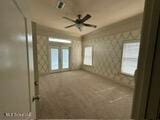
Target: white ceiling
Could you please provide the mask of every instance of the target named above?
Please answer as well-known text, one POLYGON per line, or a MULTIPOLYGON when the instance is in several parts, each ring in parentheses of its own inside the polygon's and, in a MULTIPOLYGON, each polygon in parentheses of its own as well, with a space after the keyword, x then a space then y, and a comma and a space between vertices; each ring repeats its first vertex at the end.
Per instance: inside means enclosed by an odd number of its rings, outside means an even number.
POLYGON ((73 27, 74 28, 65 29, 64 27, 72 24, 72 22, 71 22, 61 18, 64 16, 69 17, 75 19, 78 14, 82 14, 83 16, 87 14, 91 14, 92 18, 87 21, 86 23, 90 23, 95 24, 98 26, 96 29, 100 28, 107 25, 117 22, 122 20, 136 15, 143 12, 144 6, 144 1, 146 0, 65 0, 66 5, 65 5, 64 9, 60 10, 56 8, 57 2, 59 0, 29 0, 32 2, 30 3, 32 16, 33 21, 45 26, 58 29, 61 30, 70 32, 74 35, 79 36, 86 34, 95 30, 95 28, 87 28, 85 27, 81 33, 77 28, 73 27))

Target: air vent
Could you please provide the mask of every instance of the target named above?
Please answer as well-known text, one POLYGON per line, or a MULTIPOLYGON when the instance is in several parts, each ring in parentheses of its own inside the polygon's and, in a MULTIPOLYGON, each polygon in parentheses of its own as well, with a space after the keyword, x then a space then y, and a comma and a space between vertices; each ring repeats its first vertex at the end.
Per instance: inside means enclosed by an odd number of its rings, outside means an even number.
POLYGON ((64 0, 59 0, 57 4, 57 9, 63 9, 65 5, 64 0))

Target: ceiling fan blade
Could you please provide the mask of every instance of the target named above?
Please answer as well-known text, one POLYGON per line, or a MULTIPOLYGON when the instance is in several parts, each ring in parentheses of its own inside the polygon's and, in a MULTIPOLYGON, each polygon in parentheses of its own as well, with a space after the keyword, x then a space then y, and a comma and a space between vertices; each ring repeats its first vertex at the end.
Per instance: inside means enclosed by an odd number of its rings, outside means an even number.
POLYGON ((96 28, 98 26, 95 25, 83 23, 84 26, 96 28))
POLYGON ((77 24, 73 24, 73 25, 66 26, 65 28, 69 28, 75 26, 77 24))
POLYGON ((87 14, 82 20, 81 18, 81 23, 85 22, 86 21, 90 18, 91 18, 91 15, 87 14))
POLYGON ((75 23, 75 20, 71 19, 67 17, 62 17, 65 19, 75 23))

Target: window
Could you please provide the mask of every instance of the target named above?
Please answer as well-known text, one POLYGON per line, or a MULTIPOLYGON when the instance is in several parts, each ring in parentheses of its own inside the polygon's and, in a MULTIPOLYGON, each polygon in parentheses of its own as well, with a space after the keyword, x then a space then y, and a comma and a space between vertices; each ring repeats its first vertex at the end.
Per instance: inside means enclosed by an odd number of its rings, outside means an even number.
POLYGON ((134 76, 135 72, 135 71, 137 68, 138 57, 139 53, 139 49, 140 43, 138 42, 134 42, 130 43, 124 43, 123 46, 123 52, 122 59, 121 72, 125 74, 127 74, 133 76, 134 76))
POLYGON ((92 65, 92 47, 85 47, 84 50, 84 60, 83 61, 84 65, 92 65))
POLYGON ((61 71, 69 69, 70 65, 69 67, 70 61, 70 52, 69 47, 62 47, 58 46, 60 47, 53 47, 55 46, 51 47, 50 58, 51 71, 54 72, 61 71))
POLYGON ((50 36, 49 41, 49 42, 53 42, 66 43, 71 43, 71 41, 69 40, 61 39, 55 38, 51 38, 50 36))
POLYGON ((69 67, 69 48, 63 48, 62 51, 62 68, 64 69, 68 69, 69 67))
POLYGON ((57 48, 51 48, 51 70, 58 70, 59 68, 59 49, 57 48))

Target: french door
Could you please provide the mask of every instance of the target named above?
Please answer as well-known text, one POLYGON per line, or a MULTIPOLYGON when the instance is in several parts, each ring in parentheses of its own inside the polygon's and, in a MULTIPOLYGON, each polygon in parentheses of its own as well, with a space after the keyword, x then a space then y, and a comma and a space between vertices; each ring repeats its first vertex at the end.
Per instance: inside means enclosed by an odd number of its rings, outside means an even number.
POLYGON ((59 72, 69 70, 70 64, 70 51, 69 47, 51 47, 50 52, 50 57, 51 55, 50 60, 51 73, 52 72, 59 72))

